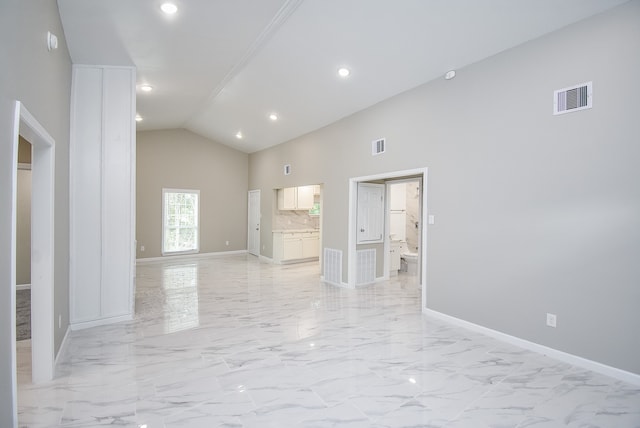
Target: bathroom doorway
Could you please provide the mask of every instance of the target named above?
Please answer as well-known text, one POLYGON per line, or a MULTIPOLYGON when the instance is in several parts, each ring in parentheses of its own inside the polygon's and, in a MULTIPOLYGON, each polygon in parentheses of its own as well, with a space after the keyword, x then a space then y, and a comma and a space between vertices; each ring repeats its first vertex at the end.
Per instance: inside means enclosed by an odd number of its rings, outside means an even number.
POLYGON ((415 178, 392 180, 386 181, 387 207, 389 249, 388 266, 390 278, 396 276, 405 284, 418 286, 420 282, 420 273, 421 267, 419 262, 421 249, 421 231, 422 227, 421 212, 422 199, 421 194, 421 179, 415 178))
MULTIPOLYGON (((350 288, 356 288, 358 267, 357 254, 357 219, 358 201, 357 192, 359 183, 366 182, 380 182, 384 183, 396 181, 417 181, 421 183, 419 199, 419 236, 417 264, 417 286, 421 291, 421 307, 424 312, 427 306, 427 259, 426 255, 427 233, 427 181, 428 167, 398 171, 367 176, 349 178, 349 209, 348 260, 347 283, 350 288)), ((384 245, 377 249, 377 257, 383 258, 383 276, 375 280, 389 280, 389 269, 390 241, 388 230, 389 221, 388 217, 385 221, 385 234, 384 245)))

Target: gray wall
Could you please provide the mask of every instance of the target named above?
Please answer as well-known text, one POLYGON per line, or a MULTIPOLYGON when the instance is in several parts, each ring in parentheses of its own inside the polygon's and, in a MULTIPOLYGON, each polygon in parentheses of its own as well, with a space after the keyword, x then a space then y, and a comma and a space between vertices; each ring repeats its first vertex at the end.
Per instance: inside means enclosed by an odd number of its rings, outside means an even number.
POLYGON ((12 427, 11 352, 10 295, 12 291, 10 285, 11 260, 9 256, 11 239, 11 194, 9 185, 15 160, 12 153, 11 118, 11 100, 20 100, 55 140, 55 268, 54 311, 55 317, 62 316, 62 327, 58 329, 55 321, 55 348, 57 353, 68 325, 69 205, 69 102, 71 79, 71 63, 65 41, 55 0, 24 1, 20 0, 3 0, 0 4, 0 169, 0 301, 0 426, 12 427), (49 30, 58 35, 59 47, 57 51, 48 52, 46 46, 46 35, 49 30))
MULTIPOLYGON (((323 246, 347 252, 348 178, 423 167, 429 167, 427 193, 429 213, 435 215, 435 224, 428 227, 428 307, 452 316, 612 366, 640 374, 640 338, 636 330, 640 323, 640 184, 640 125, 637 101, 640 94, 640 1, 635 0, 618 8, 530 42, 460 70, 455 80, 435 80, 310 134, 250 156, 249 188, 268 194, 273 188, 324 182, 323 246), (559 116, 552 116, 553 90, 593 80, 594 108, 559 116), (387 154, 371 157, 370 141, 387 137, 387 154), (557 313, 558 327, 554 329, 545 326, 545 312, 557 313), (293 174, 283 177, 282 164, 291 163, 293 174)), ((262 229, 263 255, 271 256, 271 234, 267 226, 262 229)), ((263 217, 271 215, 271 198, 261 199, 263 217)), ((262 218, 264 227, 272 224, 269 218, 262 218)))
POLYGON ((248 155, 185 130, 173 130, 137 132, 137 216, 136 233, 138 258, 161 257, 162 221, 162 188, 191 189, 200 190, 200 253, 242 250, 246 249, 247 239, 247 205, 248 155), (144 252, 139 251, 142 245, 146 246, 144 252))

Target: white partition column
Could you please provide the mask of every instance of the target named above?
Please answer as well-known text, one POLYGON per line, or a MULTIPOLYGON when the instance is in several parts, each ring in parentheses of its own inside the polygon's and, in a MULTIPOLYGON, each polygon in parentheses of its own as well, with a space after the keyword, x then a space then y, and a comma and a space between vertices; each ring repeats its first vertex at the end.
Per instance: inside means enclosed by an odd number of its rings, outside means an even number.
POLYGON ((77 329, 129 319, 133 317, 134 285, 135 187, 135 69, 128 67, 76 66, 73 72, 70 154, 71 216, 70 319, 72 328, 77 329))

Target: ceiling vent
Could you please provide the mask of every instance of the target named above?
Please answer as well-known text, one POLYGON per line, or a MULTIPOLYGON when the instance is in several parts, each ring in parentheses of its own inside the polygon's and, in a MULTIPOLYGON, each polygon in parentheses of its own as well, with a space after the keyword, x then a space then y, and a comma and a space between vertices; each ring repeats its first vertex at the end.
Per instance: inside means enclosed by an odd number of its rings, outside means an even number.
POLYGON ((376 140, 372 141, 372 155, 378 155, 384 153, 386 148, 386 140, 383 138, 376 140))
POLYGON ((582 84, 554 91, 554 115, 562 114, 592 108, 592 82, 588 82, 582 84))

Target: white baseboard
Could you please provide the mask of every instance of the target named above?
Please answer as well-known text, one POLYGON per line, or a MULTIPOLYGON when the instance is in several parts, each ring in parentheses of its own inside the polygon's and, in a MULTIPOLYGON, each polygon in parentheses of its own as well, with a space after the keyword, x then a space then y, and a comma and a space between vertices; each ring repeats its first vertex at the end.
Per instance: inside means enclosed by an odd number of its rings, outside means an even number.
POLYGON ((276 261, 272 262, 275 264, 282 265, 289 265, 303 263, 318 261, 319 261, 319 257, 311 257, 307 258, 296 259, 276 261))
POLYGON ((567 363, 576 366, 589 370, 635 385, 640 385, 640 375, 610 366, 539 344, 476 324, 436 311, 429 309, 423 309, 423 314, 439 319, 464 328, 483 334, 519 347, 533 351, 567 363))
POLYGON ((31 284, 20 284, 16 285, 16 290, 22 290, 31 289, 31 284))
POLYGON ((63 353, 63 351, 67 344, 68 335, 71 330, 68 326, 65 332, 65 334, 62 341, 54 360, 54 366, 57 365, 59 356, 63 353))
POLYGON ((162 262, 182 260, 193 259, 216 257, 220 256, 236 254, 246 254, 248 250, 236 250, 234 251, 215 252, 181 255, 175 255, 156 257, 144 258, 136 259, 136 264, 141 264, 162 262))
POLYGON ((125 321, 130 321, 134 318, 132 314, 120 316, 89 321, 72 323, 69 328, 74 331, 100 326, 112 324, 125 321))
POLYGON ((262 255, 260 255, 259 258, 260 261, 266 263, 270 264, 274 264, 274 263, 273 259, 262 255))
POLYGON ((321 275, 320 278, 321 281, 327 284, 343 288, 351 289, 355 289, 352 287, 348 285, 350 284, 342 282, 338 283, 337 282, 329 281, 325 280, 323 275, 321 275))

